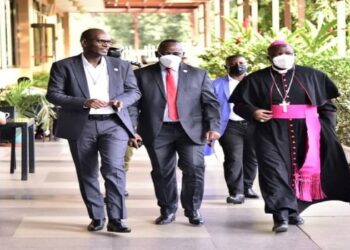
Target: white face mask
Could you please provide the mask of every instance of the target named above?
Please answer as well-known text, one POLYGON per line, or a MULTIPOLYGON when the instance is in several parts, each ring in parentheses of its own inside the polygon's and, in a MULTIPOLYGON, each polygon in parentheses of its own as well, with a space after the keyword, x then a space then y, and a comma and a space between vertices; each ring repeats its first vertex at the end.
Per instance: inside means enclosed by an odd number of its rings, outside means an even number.
POLYGON ((176 68, 178 68, 181 61, 181 57, 173 55, 169 54, 171 55, 165 55, 160 57, 159 60, 162 65, 168 68, 178 69, 176 68))
POLYGON ((295 59, 294 55, 290 55, 285 54, 277 56, 272 59, 274 65, 279 68, 282 69, 288 70, 292 68, 294 64, 295 59))

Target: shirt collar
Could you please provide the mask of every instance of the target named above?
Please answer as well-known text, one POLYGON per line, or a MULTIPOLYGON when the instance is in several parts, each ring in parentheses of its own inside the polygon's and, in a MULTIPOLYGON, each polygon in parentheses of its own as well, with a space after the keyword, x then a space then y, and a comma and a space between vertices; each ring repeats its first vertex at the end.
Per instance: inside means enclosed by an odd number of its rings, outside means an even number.
POLYGON ((291 69, 280 69, 276 68, 273 64, 271 66, 274 71, 280 74, 285 74, 291 69))
POLYGON ((238 80, 233 78, 229 75, 228 74, 228 78, 229 82, 235 83, 240 81, 238 81, 238 80))
MULTIPOLYGON (((83 65, 89 67, 91 67, 96 68, 91 64, 90 64, 82 52, 82 57, 83 65)), ((105 67, 106 65, 106 61, 104 57, 102 55, 100 64, 97 65, 97 67, 105 67)))
MULTIPOLYGON (((160 63, 159 64, 160 66, 162 71, 166 71, 167 67, 166 67, 160 63)), ((178 72, 179 70, 179 68, 173 69, 175 68, 171 68, 173 71, 178 72)), ((180 65, 179 66, 180 68, 180 65)))

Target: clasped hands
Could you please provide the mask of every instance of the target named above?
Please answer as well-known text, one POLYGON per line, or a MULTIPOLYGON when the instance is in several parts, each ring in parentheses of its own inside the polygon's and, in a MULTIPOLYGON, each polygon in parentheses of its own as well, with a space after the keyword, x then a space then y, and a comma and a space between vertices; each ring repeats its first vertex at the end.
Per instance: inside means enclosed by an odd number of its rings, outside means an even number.
POLYGON ((109 106, 116 108, 118 112, 123 108, 123 102, 119 100, 103 101, 104 100, 94 99, 89 99, 84 103, 84 107, 88 108, 92 108, 97 109, 109 106))
POLYGON ((255 111, 253 115, 255 120, 256 120, 262 123, 269 121, 271 118, 272 120, 272 111, 263 109, 259 109, 255 111))

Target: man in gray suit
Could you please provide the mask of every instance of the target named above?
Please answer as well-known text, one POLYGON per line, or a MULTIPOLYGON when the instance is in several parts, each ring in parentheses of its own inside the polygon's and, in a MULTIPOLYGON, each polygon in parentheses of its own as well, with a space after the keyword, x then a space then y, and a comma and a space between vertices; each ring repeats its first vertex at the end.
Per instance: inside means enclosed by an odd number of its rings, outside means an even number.
POLYGON ((128 232, 132 231, 122 221, 126 216, 125 199, 124 195, 125 187, 124 157, 128 140, 134 133, 127 107, 137 101, 141 96, 130 64, 119 59, 106 56, 111 43, 110 37, 105 31, 98 29, 88 29, 82 33, 80 41, 83 49, 83 53, 54 63, 51 69, 47 95, 48 100, 59 107, 58 119, 55 133, 57 137, 68 139, 70 149, 77 173, 81 194, 87 208, 89 216, 92 220, 87 228, 90 232, 104 229, 105 220, 104 203, 106 206, 108 221, 107 230, 114 232, 128 232), (104 179, 105 191, 105 199, 101 193, 98 179, 99 171, 98 155, 101 159, 101 173, 104 179))
POLYGON ((220 122, 219 105, 206 71, 205 71, 180 62, 184 54, 180 41, 174 40, 166 40, 161 42, 156 53, 160 62, 134 71, 142 95, 137 107, 133 105, 129 110, 132 114, 136 113, 139 115, 137 124, 138 134, 142 139, 152 163, 152 170, 151 174, 161 215, 154 222, 159 225, 172 223, 175 219, 175 215, 178 205, 178 197, 176 177, 176 164, 182 171, 182 179, 181 202, 190 223, 196 225, 204 224, 204 221, 199 211, 203 197, 204 183, 204 165, 203 148, 205 143, 218 139, 220 134, 215 131, 220 131, 220 122), (178 163, 176 153, 179 158, 178 163), (175 86, 171 86, 169 82, 175 86))

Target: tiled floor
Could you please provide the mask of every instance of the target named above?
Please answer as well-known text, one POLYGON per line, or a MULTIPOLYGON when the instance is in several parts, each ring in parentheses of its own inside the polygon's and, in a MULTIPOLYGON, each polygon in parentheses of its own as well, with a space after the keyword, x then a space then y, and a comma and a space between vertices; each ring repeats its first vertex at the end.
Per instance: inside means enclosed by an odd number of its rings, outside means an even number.
MULTIPOLYGON (((224 249, 243 249, 310 250, 319 249, 334 250, 349 249, 350 225, 350 205, 342 202, 331 202, 315 205, 304 212, 305 226, 290 226, 289 232, 276 235, 271 231, 272 225, 271 216, 263 213, 263 199, 248 200, 242 205, 228 205, 225 201, 227 193, 222 170, 222 155, 218 151, 218 161, 214 156, 207 158, 205 195, 201 211, 206 220, 205 225, 198 227, 191 226, 183 215, 182 209, 178 209, 176 221, 170 225, 158 226, 153 223, 159 212, 154 195, 152 182, 150 176, 150 163, 144 149, 137 150, 127 176, 127 189, 130 194, 127 203, 129 218, 126 223, 132 228, 131 234, 121 234, 109 233, 105 230, 95 233, 86 232, 86 226, 90 222, 79 193, 74 168, 66 142, 62 140, 57 142, 36 142, 36 173, 29 175, 28 181, 20 181, 20 168, 13 175, 9 174, 9 160, 10 148, 0 146, 0 249, 67 250, 76 249, 83 250, 138 249, 197 249, 201 250, 224 249)), ((182 175, 178 171, 179 181, 182 175)), ((255 190, 259 189, 256 183, 255 190)))

